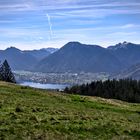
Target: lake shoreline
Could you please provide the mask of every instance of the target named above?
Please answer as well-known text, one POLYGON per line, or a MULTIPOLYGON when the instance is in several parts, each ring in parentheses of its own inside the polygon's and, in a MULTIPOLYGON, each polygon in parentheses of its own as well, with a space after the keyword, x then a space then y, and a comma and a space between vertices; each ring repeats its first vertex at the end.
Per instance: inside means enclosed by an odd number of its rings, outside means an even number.
POLYGON ((70 87, 72 85, 64 84, 51 84, 53 83, 43 84, 38 82, 34 82, 24 81, 23 82, 19 82, 18 84, 23 86, 27 86, 40 89, 54 90, 56 90, 63 91, 66 87, 70 87))

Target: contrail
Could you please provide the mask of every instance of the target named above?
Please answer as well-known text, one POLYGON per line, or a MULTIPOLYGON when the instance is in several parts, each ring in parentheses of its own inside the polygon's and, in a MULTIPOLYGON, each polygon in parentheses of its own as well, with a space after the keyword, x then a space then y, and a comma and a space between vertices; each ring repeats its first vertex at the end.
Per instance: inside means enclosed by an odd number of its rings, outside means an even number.
POLYGON ((49 15, 50 14, 46 14, 46 16, 48 20, 49 27, 50 31, 50 39, 51 39, 53 34, 52 30, 52 26, 51 19, 49 15))

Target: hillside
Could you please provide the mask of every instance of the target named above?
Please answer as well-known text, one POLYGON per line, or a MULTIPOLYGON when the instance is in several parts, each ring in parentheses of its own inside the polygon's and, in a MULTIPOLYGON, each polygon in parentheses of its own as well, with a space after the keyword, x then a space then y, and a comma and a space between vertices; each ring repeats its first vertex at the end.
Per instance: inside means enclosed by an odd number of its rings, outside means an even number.
POLYGON ((121 62, 108 51, 108 50, 97 45, 90 45, 82 44, 78 42, 69 42, 56 52, 42 60, 35 68, 36 71, 45 72, 113 72, 117 71, 122 68, 121 62))
POLYGON ((124 79, 129 78, 137 80, 140 80, 140 63, 133 65, 127 69, 121 72, 111 76, 110 78, 113 79, 113 78, 118 79, 122 79, 123 78, 124 79))
POLYGON ((74 95, 69 95, 48 91, 19 86, 12 84, 0 82, 0 139, 21 139, 25 140, 38 139, 42 140, 47 139, 56 139, 63 140, 68 139, 72 140, 79 139, 98 139, 102 140, 115 139, 131 139, 140 140, 140 104, 131 104, 123 102, 116 100, 109 100, 101 98, 93 97, 89 97, 74 95))

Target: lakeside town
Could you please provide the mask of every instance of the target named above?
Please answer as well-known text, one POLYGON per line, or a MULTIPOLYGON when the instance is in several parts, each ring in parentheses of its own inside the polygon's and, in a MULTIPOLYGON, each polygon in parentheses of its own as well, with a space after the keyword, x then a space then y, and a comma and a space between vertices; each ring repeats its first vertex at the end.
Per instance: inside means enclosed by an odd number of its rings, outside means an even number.
POLYGON ((15 75, 17 81, 20 82, 28 81, 31 82, 47 84, 47 83, 56 84, 72 84, 70 85, 80 84, 78 85, 85 83, 90 83, 92 81, 102 80, 103 81, 108 79, 109 75, 110 74, 104 73, 83 73, 85 72, 77 73, 47 73, 34 72, 24 71, 14 71, 14 75, 15 75))

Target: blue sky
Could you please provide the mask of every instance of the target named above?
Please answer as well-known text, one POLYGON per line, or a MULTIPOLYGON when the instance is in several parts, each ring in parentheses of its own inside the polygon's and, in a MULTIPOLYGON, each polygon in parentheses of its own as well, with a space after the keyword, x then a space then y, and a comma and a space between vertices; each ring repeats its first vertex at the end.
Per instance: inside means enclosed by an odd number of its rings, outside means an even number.
POLYGON ((97 44, 106 47, 110 45, 125 41, 131 42, 135 43, 140 44, 140 0, 0 0, 0 49, 4 49, 10 46, 14 46, 18 48, 23 50, 44 48, 51 47, 60 48, 66 43, 70 41, 78 41, 83 43, 92 44, 97 44))

